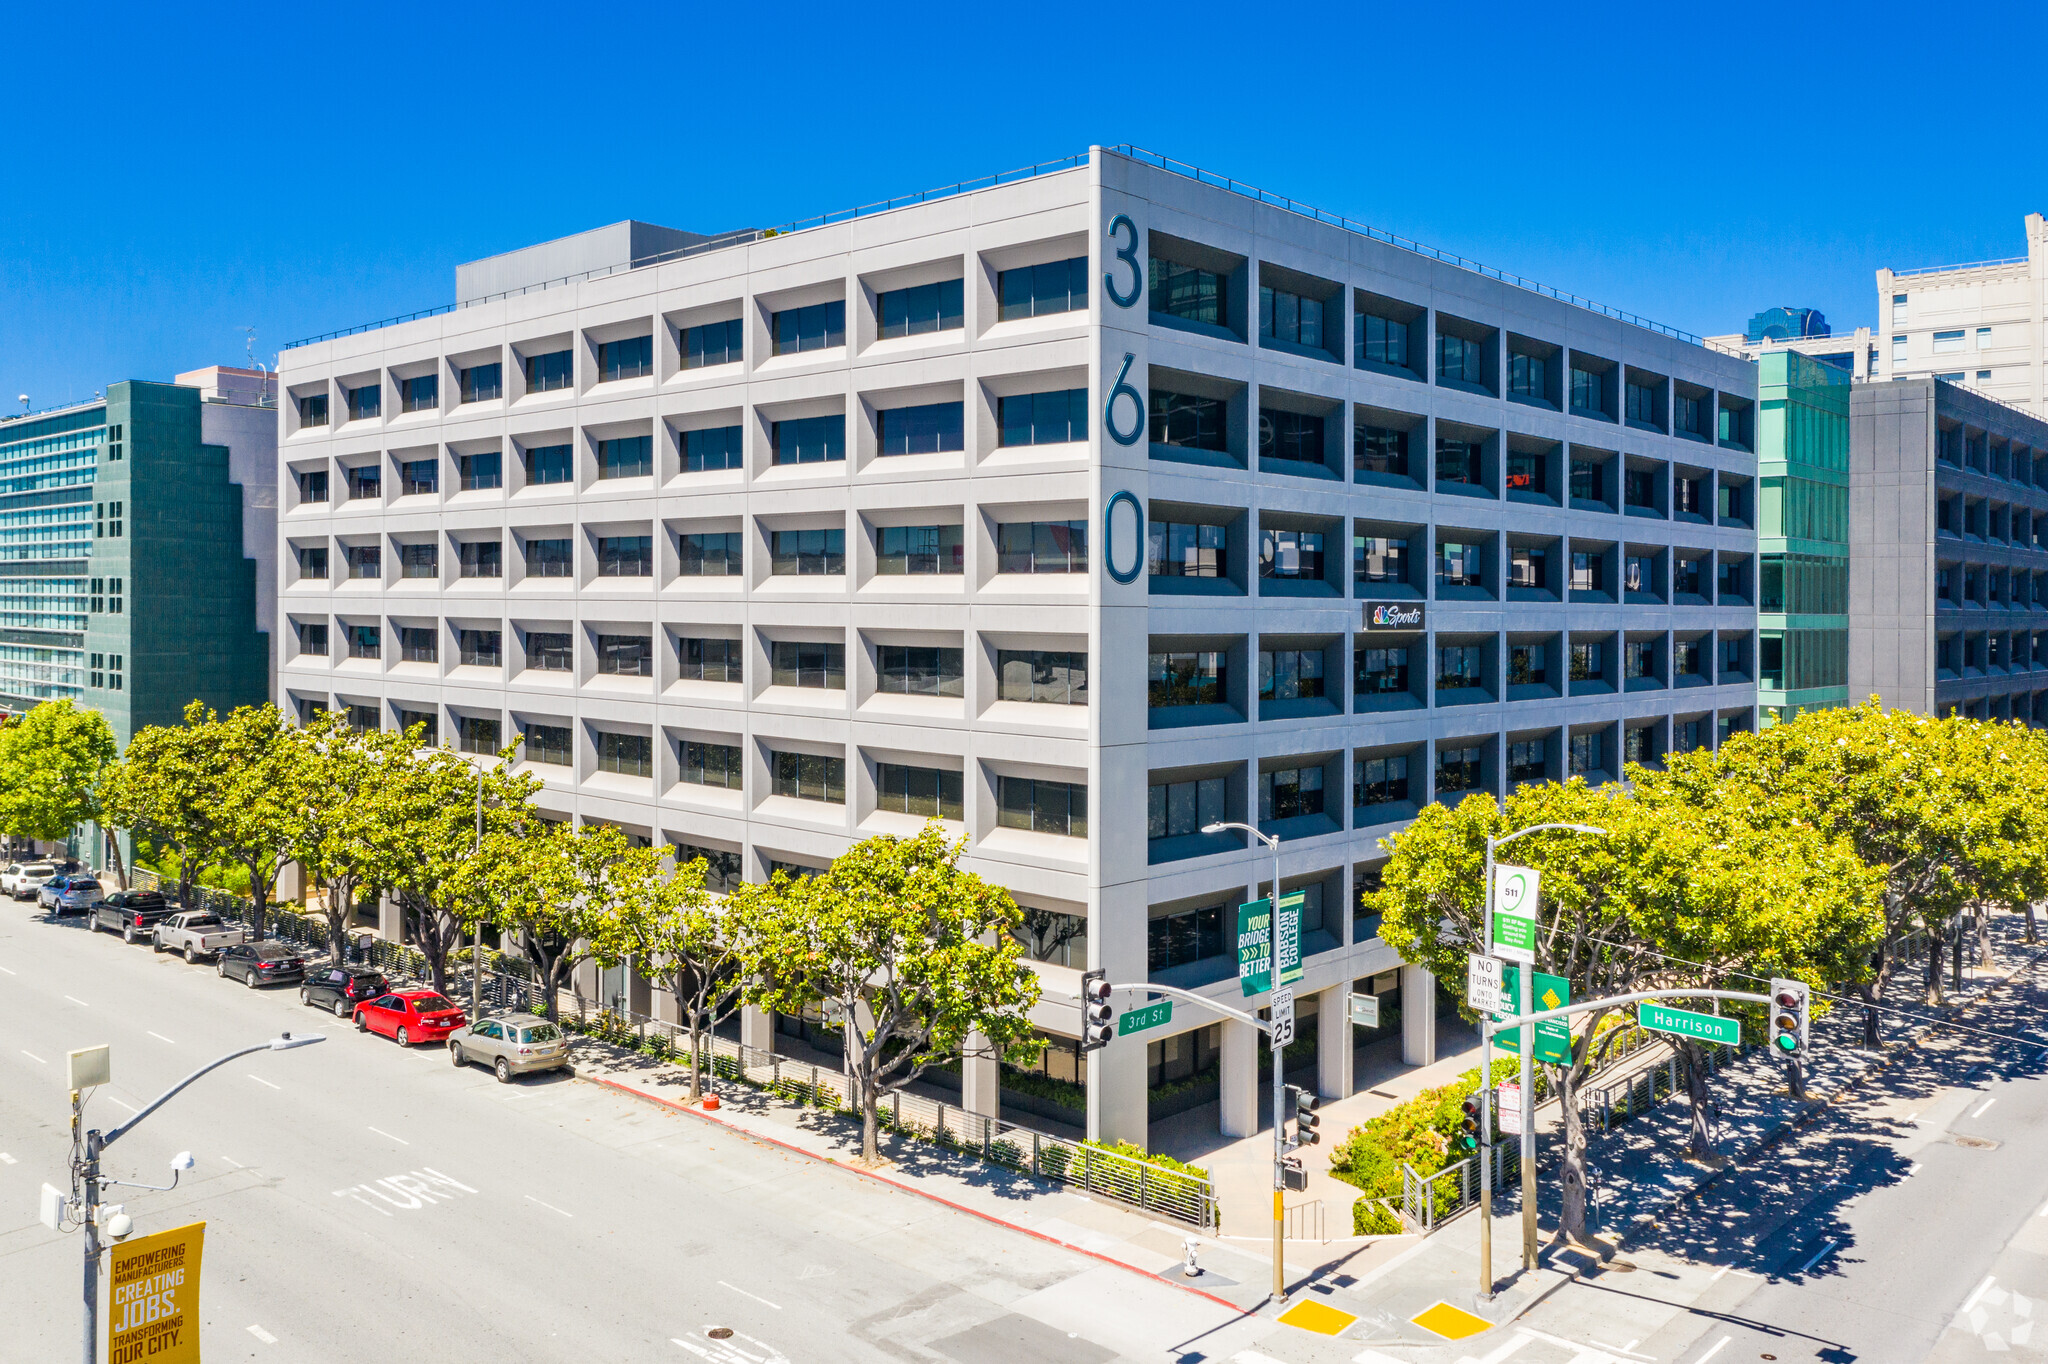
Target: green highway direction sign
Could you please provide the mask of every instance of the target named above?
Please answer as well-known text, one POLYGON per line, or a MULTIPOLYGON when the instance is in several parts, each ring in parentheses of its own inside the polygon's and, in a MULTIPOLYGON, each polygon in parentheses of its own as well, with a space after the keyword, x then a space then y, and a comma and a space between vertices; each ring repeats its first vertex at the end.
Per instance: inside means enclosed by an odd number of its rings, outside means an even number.
POLYGON ((1704 1042, 1735 1046, 1740 1044, 1740 1023, 1738 1019, 1682 1010, 1648 1002, 1638 1003, 1638 1023, 1643 1028, 1704 1042))
POLYGON ((1165 999, 1140 1008, 1124 1012, 1118 1017, 1118 1036, 1125 1036, 1168 1023, 1172 1015, 1172 999, 1165 999))
MULTIPOLYGON (((1562 1018, 1538 1021, 1535 1025, 1535 1058, 1551 1064, 1566 1064, 1570 1062, 1571 1037, 1568 1021, 1562 1018)), ((1533 1012, 1540 1012, 1563 1007, 1571 1002, 1568 981, 1562 977, 1536 971, 1533 977, 1533 1012)), ((1503 967, 1502 996, 1511 1013, 1494 1015, 1495 1023, 1510 1022, 1519 1015, 1520 985, 1518 965, 1509 964, 1503 967)), ((1494 1047, 1519 1055, 1520 1029, 1495 1034, 1494 1047)))
MULTIPOLYGON (((1271 969, 1272 935, 1267 897, 1239 906, 1237 929, 1238 974, 1243 994, 1248 997, 1266 992, 1272 988, 1271 969)), ((1280 897, 1280 984, 1285 986, 1303 978, 1300 921, 1306 891, 1296 890, 1280 897)))

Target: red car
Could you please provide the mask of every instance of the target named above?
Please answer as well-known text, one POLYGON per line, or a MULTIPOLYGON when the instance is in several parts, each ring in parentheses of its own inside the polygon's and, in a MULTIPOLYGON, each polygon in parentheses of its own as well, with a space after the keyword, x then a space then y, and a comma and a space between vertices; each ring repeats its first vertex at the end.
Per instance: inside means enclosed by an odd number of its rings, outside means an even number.
POLYGON ((440 1043, 467 1022, 464 1013, 447 998, 431 990, 405 990, 384 994, 356 1005, 354 1015, 358 1031, 372 1031, 393 1037, 402 1045, 424 1042, 440 1043))

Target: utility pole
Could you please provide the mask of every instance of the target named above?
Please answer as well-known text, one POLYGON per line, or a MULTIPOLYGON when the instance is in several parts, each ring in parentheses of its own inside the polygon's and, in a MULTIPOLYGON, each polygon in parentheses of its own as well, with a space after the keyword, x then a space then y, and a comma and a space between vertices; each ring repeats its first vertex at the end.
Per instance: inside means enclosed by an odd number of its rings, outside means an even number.
MULTIPOLYGON (((479 1019, 481 1012, 481 965, 483 945, 481 932, 482 920, 480 915, 473 926, 472 971, 472 1006, 470 1018, 473 1027, 479 1019)), ((482 769, 479 765, 477 778, 475 821, 475 840, 472 857, 479 855, 483 828, 483 792, 484 782, 482 769)))

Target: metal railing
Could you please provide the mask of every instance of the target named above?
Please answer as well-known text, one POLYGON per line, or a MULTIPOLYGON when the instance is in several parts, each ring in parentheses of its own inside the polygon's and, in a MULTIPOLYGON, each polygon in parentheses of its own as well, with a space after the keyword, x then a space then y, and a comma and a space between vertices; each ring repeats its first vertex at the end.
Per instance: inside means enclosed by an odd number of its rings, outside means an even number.
MULTIPOLYGON (((1581 1088, 1578 1097, 1582 1117, 1598 1131, 1606 1131, 1645 1112, 1686 1089, 1680 1060, 1675 1052, 1661 1064, 1639 1070, 1615 1085, 1581 1088)), ((1709 1074, 1746 1059, 1755 1048, 1747 1045, 1734 1047, 1708 1043, 1700 1048, 1709 1074)))
POLYGON ((1904 269, 1893 269, 1893 278, 1904 278, 1964 270, 2023 266, 2029 264, 2030 257, 2008 258, 1904 269))
MULTIPOLYGON (((1403 1182, 1399 1211, 1404 1227, 1428 1235, 1444 1222, 1470 1208, 1477 1207, 1480 1201, 1479 1158, 1475 1155, 1460 1160, 1426 1177, 1404 1163, 1402 1168, 1403 1182)), ((1498 1197, 1519 1174, 1519 1146, 1515 1141, 1503 1141, 1493 1144, 1491 1170, 1493 1187, 1498 1197)))

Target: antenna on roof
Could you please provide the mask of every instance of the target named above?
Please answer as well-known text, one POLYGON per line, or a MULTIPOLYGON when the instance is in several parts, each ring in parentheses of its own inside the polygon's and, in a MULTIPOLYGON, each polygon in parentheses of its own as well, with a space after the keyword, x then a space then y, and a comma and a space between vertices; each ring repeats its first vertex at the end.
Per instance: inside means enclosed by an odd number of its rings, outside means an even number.
POLYGON ((18 400, 22 405, 25 416, 31 403, 30 395, 24 394, 18 395, 18 400))

